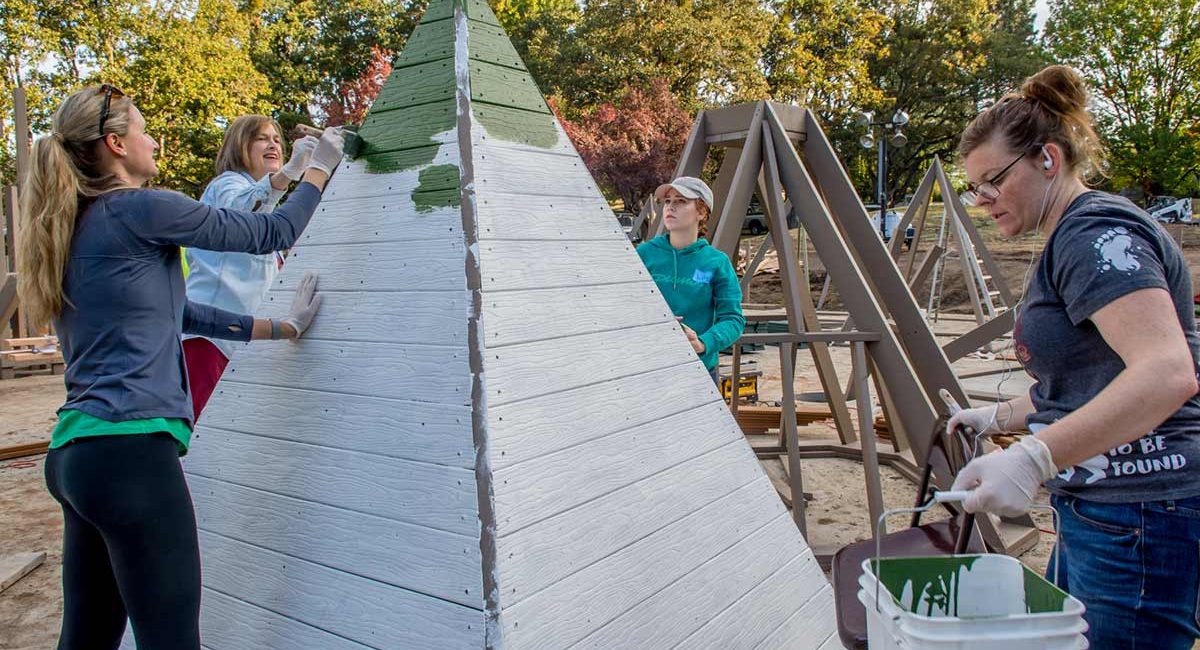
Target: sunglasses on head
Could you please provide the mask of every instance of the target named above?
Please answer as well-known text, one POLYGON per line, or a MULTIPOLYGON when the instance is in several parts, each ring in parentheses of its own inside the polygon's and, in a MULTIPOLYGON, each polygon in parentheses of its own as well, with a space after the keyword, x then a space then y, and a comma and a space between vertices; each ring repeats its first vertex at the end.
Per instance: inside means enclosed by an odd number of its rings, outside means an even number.
POLYGON ((123 92, 111 84, 105 83, 100 86, 99 91, 103 93, 104 97, 99 116, 98 130, 100 139, 104 137, 104 127, 106 122, 110 115, 111 101, 113 96, 122 97, 126 95, 123 92))

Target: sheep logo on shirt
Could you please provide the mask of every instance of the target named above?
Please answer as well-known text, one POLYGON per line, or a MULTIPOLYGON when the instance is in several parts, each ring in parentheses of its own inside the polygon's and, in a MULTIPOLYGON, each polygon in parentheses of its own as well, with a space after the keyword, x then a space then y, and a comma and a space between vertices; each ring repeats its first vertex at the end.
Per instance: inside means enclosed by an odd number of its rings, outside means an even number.
POLYGON ((1100 273, 1106 272, 1111 269, 1115 269, 1119 271, 1132 272, 1141 268, 1141 264, 1133 253, 1133 241, 1127 229, 1123 227, 1117 227, 1108 230, 1096 239, 1093 245, 1100 255, 1100 273))

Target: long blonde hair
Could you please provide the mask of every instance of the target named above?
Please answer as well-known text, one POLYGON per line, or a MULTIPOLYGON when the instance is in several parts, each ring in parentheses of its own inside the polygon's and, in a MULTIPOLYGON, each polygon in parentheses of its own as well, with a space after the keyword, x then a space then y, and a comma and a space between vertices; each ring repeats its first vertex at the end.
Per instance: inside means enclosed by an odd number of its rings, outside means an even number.
POLYGON ((75 92, 66 99, 53 116, 51 134, 38 138, 32 147, 31 166, 20 191, 20 238, 17 253, 18 291, 22 309, 34 327, 40 328, 60 314, 66 301, 63 284, 77 217, 85 201, 122 186, 115 176, 100 169, 98 150, 102 136, 111 133, 125 136, 128 131, 132 101, 118 92, 111 94, 108 116, 100 133, 100 116, 105 95, 104 86, 91 86, 75 92))
POLYGON ((270 117, 259 115, 244 115, 235 119, 226 131, 214 165, 216 174, 219 175, 227 171, 249 171, 249 151, 257 134, 264 125, 272 125, 280 136, 281 142, 281 155, 286 157, 287 151, 282 128, 278 122, 270 117))

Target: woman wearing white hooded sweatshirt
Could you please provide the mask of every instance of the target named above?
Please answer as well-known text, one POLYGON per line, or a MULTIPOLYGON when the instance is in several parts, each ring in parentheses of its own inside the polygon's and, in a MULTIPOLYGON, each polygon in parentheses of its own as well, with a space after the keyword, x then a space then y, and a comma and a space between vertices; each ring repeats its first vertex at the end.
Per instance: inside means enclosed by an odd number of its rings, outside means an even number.
MULTIPOLYGON (((284 164, 285 146, 280 125, 268 116, 247 115, 237 118, 227 130, 215 164, 217 176, 210 182, 201 198, 201 202, 220 208, 267 212, 274 210, 290 184, 300 178, 317 143, 316 138, 307 135, 294 143, 291 157, 284 164)), ((237 313, 254 313, 258 309, 269 286, 282 266, 283 256, 278 252, 263 255, 237 252, 219 252, 188 248, 186 256, 190 271, 187 280, 187 295, 189 300, 237 313)), ((234 342, 188 335, 183 344, 193 402, 194 417, 198 419, 236 347, 234 342)))

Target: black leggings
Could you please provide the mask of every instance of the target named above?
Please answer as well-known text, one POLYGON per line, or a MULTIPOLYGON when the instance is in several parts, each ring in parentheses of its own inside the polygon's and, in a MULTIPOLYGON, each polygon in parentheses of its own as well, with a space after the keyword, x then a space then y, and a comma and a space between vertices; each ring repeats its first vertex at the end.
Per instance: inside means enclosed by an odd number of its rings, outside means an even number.
POLYGON ((139 650, 199 650, 200 565, 194 510, 178 457, 178 444, 170 435, 163 434, 86 437, 49 452, 44 470, 50 493, 62 505, 65 521, 63 559, 64 613, 58 650, 118 649, 128 615, 139 650))

